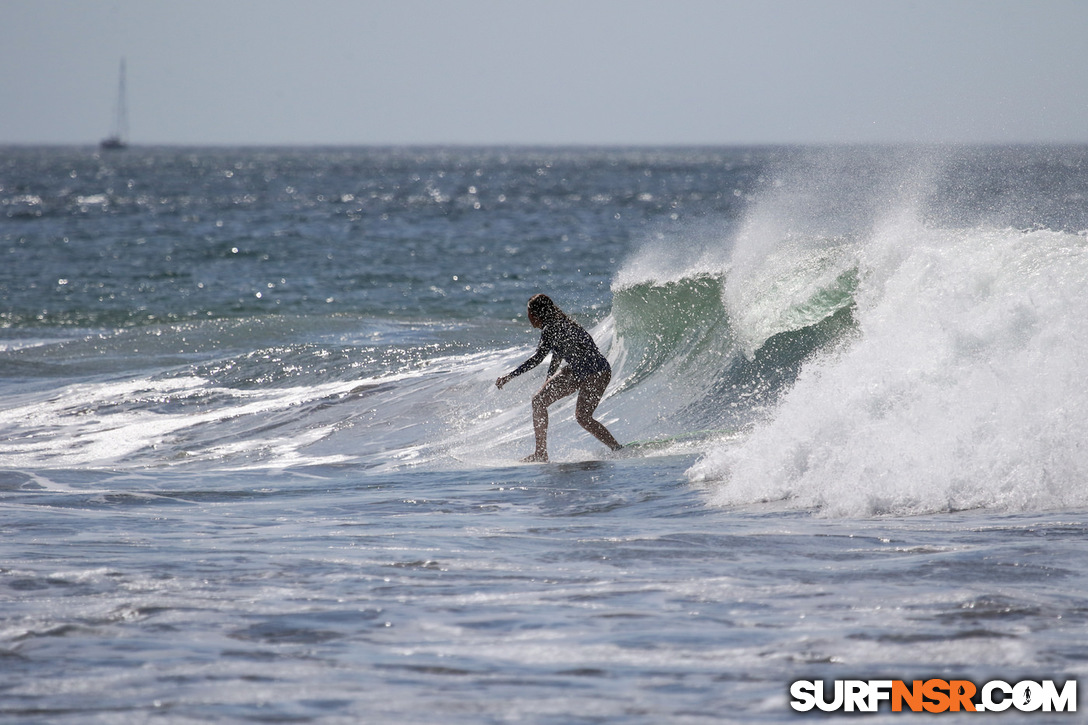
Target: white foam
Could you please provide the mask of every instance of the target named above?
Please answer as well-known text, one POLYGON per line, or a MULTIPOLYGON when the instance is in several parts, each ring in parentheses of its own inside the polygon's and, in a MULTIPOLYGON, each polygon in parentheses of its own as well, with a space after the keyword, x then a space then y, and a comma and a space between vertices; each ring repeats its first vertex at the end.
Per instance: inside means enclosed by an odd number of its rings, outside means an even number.
MULTIPOLYGON (((0 431, 8 431, 4 449, 7 465, 31 468, 122 465, 139 452, 168 446, 169 438, 190 430, 202 430, 215 441, 215 429, 222 435, 230 432, 215 426, 246 418, 258 421, 309 401, 345 394, 357 383, 340 381, 321 385, 251 390, 210 386, 204 378, 192 376, 158 380, 142 378, 71 385, 55 392, 46 400, 38 399, 0 411, 0 431), (159 404, 176 404, 189 399, 194 403, 169 412, 158 409, 159 404), (202 399, 220 398, 218 404, 199 404, 202 399)), ((223 451, 236 452, 236 446, 278 450, 293 460, 297 450, 321 436, 321 432, 305 431, 290 433, 287 438, 259 436, 253 440, 220 442, 192 454, 201 457, 222 455, 223 451)))
POLYGON ((1088 389, 1083 380, 1083 361, 1088 355, 1088 296, 1088 244, 1083 234, 982 228, 959 230, 935 229, 901 218, 877 230, 859 249, 858 337, 843 348, 808 364, 772 416, 741 443, 722 445, 688 471, 693 480, 712 481, 712 500, 720 504, 786 499, 798 507, 815 507, 831 515, 904 514, 979 507, 1019 510, 1088 506, 1088 447, 1088 389))

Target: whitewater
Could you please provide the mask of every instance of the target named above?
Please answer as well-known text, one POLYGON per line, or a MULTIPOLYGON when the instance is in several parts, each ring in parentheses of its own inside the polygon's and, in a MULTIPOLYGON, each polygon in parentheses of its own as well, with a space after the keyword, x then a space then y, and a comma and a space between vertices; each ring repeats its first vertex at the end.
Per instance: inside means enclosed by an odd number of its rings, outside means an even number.
MULTIPOLYGON (((113 154, 78 148, 5 148, 0 153, 0 663, 0 717, 16 722, 748 723, 794 721, 788 686, 797 679, 1084 679, 1088 613, 1087 391, 1079 364, 1088 352, 1088 149, 1081 147, 132 149, 113 154), (614 369, 597 415, 629 449, 613 455, 575 424, 571 400, 552 407, 549 465, 517 464, 533 447, 528 403, 544 368, 495 388, 536 346, 524 303, 544 291, 589 330, 614 369)), ((1034 713, 1033 722, 1068 722, 1073 715, 1034 713)), ((912 719, 884 709, 873 722, 912 719)))

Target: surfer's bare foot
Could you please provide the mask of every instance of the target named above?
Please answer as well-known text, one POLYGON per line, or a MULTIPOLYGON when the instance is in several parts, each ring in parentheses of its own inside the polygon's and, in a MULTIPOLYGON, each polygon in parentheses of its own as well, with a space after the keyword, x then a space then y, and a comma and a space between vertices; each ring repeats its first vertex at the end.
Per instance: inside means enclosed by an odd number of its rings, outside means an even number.
POLYGON ((521 459, 521 462, 527 463, 538 462, 548 462, 548 457, 546 453, 535 453, 521 459))

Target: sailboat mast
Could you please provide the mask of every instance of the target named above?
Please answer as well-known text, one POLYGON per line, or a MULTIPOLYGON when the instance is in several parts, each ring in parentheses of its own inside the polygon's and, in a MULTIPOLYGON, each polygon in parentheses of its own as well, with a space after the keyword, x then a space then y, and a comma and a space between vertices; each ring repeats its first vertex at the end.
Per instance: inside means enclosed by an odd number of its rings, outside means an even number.
POLYGON ((119 78, 118 97, 116 111, 116 121, 115 136, 123 141, 127 140, 128 132, 127 102, 126 95, 126 62, 123 57, 120 62, 120 71, 119 78))

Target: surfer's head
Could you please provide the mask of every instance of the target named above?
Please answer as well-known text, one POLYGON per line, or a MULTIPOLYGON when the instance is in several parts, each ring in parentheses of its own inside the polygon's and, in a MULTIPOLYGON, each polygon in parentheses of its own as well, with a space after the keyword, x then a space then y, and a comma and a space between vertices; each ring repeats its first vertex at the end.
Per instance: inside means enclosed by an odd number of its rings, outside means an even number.
POLYGON ((547 295, 541 294, 536 294, 528 301, 528 317, 531 325, 535 328, 540 328, 552 321, 556 320, 563 316, 562 312, 547 295))

